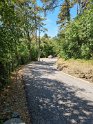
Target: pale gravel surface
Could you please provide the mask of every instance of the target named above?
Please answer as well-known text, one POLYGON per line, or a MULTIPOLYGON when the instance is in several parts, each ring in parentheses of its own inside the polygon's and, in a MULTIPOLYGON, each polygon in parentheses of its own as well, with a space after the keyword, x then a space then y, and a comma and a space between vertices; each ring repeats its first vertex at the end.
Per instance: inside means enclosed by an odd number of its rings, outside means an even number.
POLYGON ((93 84, 88 82, 81 79, 76 78, 64 73, 57 70, 55 65, 54 64, 56 61, 57 60, 53 58, 51 59, 42 59, 41 62, 35 62, 31 64, 28 64, 25 68, 24 79, 26 92, 29 110, 32 122, 32 124, 93 124, 93 84))

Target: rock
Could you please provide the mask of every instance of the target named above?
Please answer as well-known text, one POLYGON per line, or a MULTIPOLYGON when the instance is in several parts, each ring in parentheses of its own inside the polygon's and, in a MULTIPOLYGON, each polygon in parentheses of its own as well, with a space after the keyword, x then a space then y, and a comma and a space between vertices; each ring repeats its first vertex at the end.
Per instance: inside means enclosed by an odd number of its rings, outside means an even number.
POLYGON ((48 58, 53 58, 53 56, 51 55, 49 55, 48 58))
POLYGON ((20 118, 20 116, 18 112, 14 112, 11 119, 7 120, 4 124, 25 124, 20 118))
POLYGON ((13 118, 9 120, 4 123, 5 124, 26 124, 19 118, 13 118))
POLYGON ((81 78, 85 78, 86 77, 84 73, 80 73, 79 76, 81 78))
POLYGON ((20 118, 20 114, 18 112, 14 112, 12 116, 12 118, 20 118))

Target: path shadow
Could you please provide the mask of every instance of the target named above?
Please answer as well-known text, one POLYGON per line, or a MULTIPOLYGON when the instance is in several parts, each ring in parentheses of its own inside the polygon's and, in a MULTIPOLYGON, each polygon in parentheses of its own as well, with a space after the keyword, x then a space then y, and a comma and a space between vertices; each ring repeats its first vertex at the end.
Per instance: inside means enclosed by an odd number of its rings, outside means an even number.
MULTIPOLYGON (((85 90, 83 89, 76 89, 70 86, 68 86, 61 82, 47 78, 43 78, 41 77, 43 72, 44 72, 45 66, 40 68, 41 71, 36 71, 39 70, 39 65, 42 65, 41 63, 38 63, 38 65, 35 69, 34 66, 31 71, 33 76, 31 77, 26 75, 25 77, 24 75, 25 86, 27 97, 28 104, 29 110, 31 116, 32 124, 93 124, 93 104, 91 101, 85 100, 76 96, 76 90, 81 91, 85 90), (35 74, 36 72, 36 76, 35 74)), ((51 75, 54 71, 54 70, 50 72, 51 75)), ((49 70, 51 70, 50 67, 49 70)))
MULTIPOLYGON (((53 67, 53 66, 55 62, 48 62, 43 61, 39 62, 34 62, 34 67, 33 64, 29 64, 28 69, 29 67, 29 72, 27 68, 26 74, 27 73, 29 73, 31 78, 34 76, 36 78, 41 76, 45 73, 49 74, 53 74, 58 70, 54 68, 53 67)), ((28 74, 27 77, 29 77, 28 74)))

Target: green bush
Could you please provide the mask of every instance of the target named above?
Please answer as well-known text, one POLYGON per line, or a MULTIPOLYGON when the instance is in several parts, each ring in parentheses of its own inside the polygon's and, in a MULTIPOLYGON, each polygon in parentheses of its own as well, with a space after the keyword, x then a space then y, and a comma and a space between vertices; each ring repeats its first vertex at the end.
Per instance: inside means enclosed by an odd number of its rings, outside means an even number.
POLYGON ((31 51, 31 60, 33 61, 37 60, 38 56, 38 50, 36 46, 32 44, 31 51))
POLYGON ((83 14, 82 15, 78 15, 78 17, 74 20, 69 23, 66 27, 65 29, 60 32, 60 36, 59 39, 62 39, 58 41, 61 42, 61 46, 59 52, 60 57, 71 58, 76 58, 74 59, 80 58, 89 59, 93 58, 93 8, 92 8, 88 10, 85 10, 83 14), (63 36, 64 33, 64 38, 63 36))
POLYGON ((41 40, 41 47, 40 45, 41 53, 41 57, 48 57, 50 55, 55 56, 56 54, 55 45, 54 44, 54 40, 51 38, 47 38, 43 37, 41 40))

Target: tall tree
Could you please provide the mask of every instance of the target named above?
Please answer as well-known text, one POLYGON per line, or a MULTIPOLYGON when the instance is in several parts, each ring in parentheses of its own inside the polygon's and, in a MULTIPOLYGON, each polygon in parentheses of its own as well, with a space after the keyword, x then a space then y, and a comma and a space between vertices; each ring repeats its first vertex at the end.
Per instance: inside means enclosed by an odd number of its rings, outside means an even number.
POLYGON ((60 12, 59 12, 57 24, 60 24, 60 27, 63 27, 66 23, 70 21, 70 12, 71 4, 70 0, 65 0, 62 5, 60 9, 60 12))

